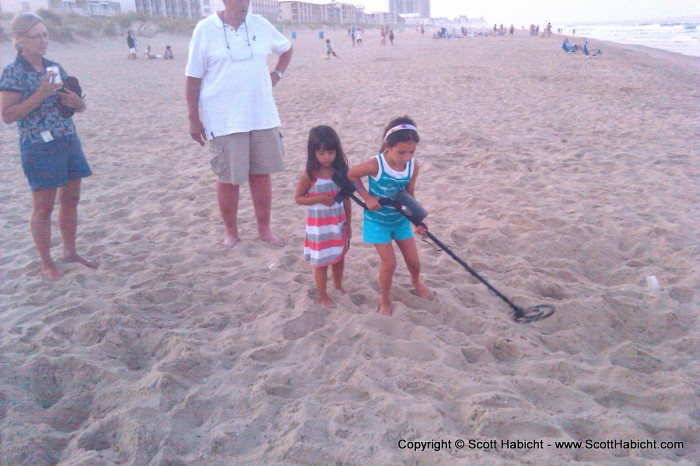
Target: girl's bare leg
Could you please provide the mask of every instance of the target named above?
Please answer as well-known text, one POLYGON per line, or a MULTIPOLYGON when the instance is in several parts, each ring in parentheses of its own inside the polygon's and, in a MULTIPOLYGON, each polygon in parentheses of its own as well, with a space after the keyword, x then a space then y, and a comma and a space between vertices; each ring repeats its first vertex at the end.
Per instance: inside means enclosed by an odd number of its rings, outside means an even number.
POLYGON ((333 281, 335 289, 339 290, 343 293, 347 293, 346 292, 342 285, 342 282, 344 270, 344 258, 330 267, 332 267, 333 281))
POLYGON ((420 278, 420 261, 414 237, 406 240, 397 241, 397 245, 401 251, 411 277, 413 285, 420 297, 427 299, 432 299, 432 291, 424 284, 420 278))
POLYGON ((76 251, 76 239, 78 219, 77 209, 80 198, 81 179, 77 179, 71 181, 66 185, 58 189, 59 210, 58 215, 58 223, 61 234, 63 245, 63 260, 67 262, 76 262, 91 268, 96 268, 98 263, 78 255, 76 251))
POLYGON ((57 281, 61 279, 63 274, 56 266, 50 254, 51 232, 51 216, 56 196, 57 189, 46 189, 32 192, 33 196, 33 209, 30 223, 32 236, 40 257, 41 263, 41 272, 44 277, 51 281, 57 281))
POLYGON ((335 303, 331 300, 327 293, 327 278, 328 266, 323 267, 318 267, 314 269, 314 275, 318 296, 318 302, 326 307, 326 308, 333 309, 337 307, 335 303))
POLYGON ((396 257, 391 243, 374 244, 380 257, 381 263, 379 277, 379 282, 381 297, 379 312, 384 315, 390 316, 393 312, 393 305, 391 299, 391 288, 393 280, 393 275, 396 268, 396 257))

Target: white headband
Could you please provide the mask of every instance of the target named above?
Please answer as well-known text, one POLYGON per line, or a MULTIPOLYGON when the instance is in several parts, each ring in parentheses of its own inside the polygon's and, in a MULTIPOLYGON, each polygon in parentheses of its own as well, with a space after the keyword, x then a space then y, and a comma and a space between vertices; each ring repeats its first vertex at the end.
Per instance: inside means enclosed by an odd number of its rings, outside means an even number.
POLYGON ((398 131, 403 130, 412 130, 417 132, 417 128, 415 126, 408 124, 402 124, 397 126, 396 126, 388 130, 386 134, 385 133, 384 141, 386 141, 390 135, 398 131))

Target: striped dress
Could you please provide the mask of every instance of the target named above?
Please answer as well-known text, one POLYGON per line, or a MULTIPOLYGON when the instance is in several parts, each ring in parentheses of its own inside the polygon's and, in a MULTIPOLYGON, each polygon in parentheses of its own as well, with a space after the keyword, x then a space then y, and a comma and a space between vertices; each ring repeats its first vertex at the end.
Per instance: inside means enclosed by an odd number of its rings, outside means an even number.
MULTIPOLYGON (((349 247, 349 240, 345 226, 347 219, 343 203, 335 203, 330 207, 319 203, 307 207, 306 230, 306 235, 304 243, 304 259, 314 267, 321 267, 333 264, 343 259, 349 247)), ((322 195, 336 195, 341 189, 330 179, 318 178, 312 182, 307 194, 310 197, 322 195)))

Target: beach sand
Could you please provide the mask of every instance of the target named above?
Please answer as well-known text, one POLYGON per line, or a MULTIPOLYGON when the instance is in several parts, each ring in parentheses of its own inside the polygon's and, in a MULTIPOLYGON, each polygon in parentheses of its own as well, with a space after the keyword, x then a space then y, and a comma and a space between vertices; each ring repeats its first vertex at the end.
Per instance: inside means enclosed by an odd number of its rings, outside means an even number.
MULTIPOLYGON (((43 281, 29 229, 32 198, 20 166, 15 129, 0 126, 0 275, 0 463, 10 465, 419 464, 700 464, 700 336, 698 332, 700 240, 700 59, 638 47, 591 41, 604 52, 598 60, 562 53, 559 38, 502 37, 432 40, 409 29, 397 35, 396 46, 380 47, 378 30, 366 30, 363 48, 352 48, 345 30, 327 31, 341 59, 324 60, 317 31, 298 31, 292 64, 274 92, 282 118, 287 170, 273 177, 273 226, 288 244, 279 250, 258 239, 249 193, 243 188, 239 218, 242 242, 230 251, 217 246, 223 235, 207 153, 189 138, 183 79, 188 38, 163 35, 138 40, 159 53, 170 43, 176 60, 128 60, 124 38, 65 45, 51 43, 48 55, 81 79, 89 109, 74 118, 94 175, 83 182, 78 250, 102 263, 96 271, 77 265, 58 263, 67 275, 58 283, 43 281), (389 318, 377 315, 379 259, 373 247, 361 243, 361 210, 354 206, 354 238, 346 262, 347 295, 331 294, 340 307, 329 311, 316 304, 312 270, 302 260, 305 208, 294 203, 293 193, 305 162, 306 137, 311 126, 327 123, 337 129, 352 165, 371 158, 379 148, 382 130, 391 117, 405 114, 416 119, 421 137, 417 156, 421 169, 415 196, 428 211, 429 229, 518 306, 549 302, 558 309, 550 319, 527 325, 510 321, 508 307, 445 254, 419 241, 424 280, 438 295, 429 302, 414 295, 402 260, 394 279, 395 315, 389 318), (657 441, 657 448, 556 448, 554 441, 657 441), (450 448, 409 450, 400 441, 450 441, 450 448), (501 440, 542 441, 542 448, 502 449, 501 440), (492 449, 469 448, 469 439, 497 443, 492 449), (657 276, 659 292, 648 290, 646 277, 657 276), (684 444, 662 449, 666 441, 684 444)), ((9 43, 0 44, 2 64, 14 58, 9 43)), ((60 238, 54 225, 54 257, 60 257, 60 238)))

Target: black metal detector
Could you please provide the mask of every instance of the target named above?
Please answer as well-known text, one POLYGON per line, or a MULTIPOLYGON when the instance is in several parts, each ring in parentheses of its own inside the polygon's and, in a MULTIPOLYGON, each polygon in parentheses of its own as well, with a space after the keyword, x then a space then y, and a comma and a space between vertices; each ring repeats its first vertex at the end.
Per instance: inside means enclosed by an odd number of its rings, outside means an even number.
MULTIPOLYGON (((513 311, 512 316, 513 320, 520 323, 528 323, 547 318, 555 312, 554 306, 549 304, 540 304, 522 308, 517 306, 482 277, 448 247, 432 234, 422 221, 428 214, 426 210, 411 196, 405 190, 398 193, 394 199, 380 198, 380 204, 389 205, 396 209, 416 226, 424 226, 426 234, 431 240, 490 290, 511 307, 513 311)), ((356 187, 344 174, 336 173, 332 179, 339 187, 341 191, 335 196, 335 202, 341 202, 348 196, 365 209, 367 209, 366 204, 354 194, 356 187)))

